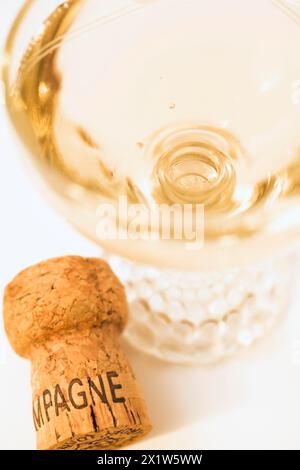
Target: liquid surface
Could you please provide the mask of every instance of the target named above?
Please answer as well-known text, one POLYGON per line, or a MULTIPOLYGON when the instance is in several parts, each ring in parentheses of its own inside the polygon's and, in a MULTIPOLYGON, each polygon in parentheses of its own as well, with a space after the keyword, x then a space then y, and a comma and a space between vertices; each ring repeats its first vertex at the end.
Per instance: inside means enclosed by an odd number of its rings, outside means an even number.
POLYGON ((10 107, 22 135, 39 159, 59 178, 62 197, 70 197, 92 212, 102 200, 116 200, 121 195, 126 195, 131 203, 141 202, 152 208, 161 203, 200 203, 205 205, 207 240, 229 236, 243 238, 274 226, 284 229, 299 222, 293 214, 285 221, 286 207, 298 206, 300 191, 300 95, 297 102, 297 79, 300 75, 300 61, 295 59, 300 49, 300 29, 295 12, 281 8, 287 2, 256 1, 240 6, 240 2, 190 0, 186 2, 170 0, 152 1, 119 1, 72 0, 58 7, 45 21, 38 34, 29 45, 11 82, 10 107))

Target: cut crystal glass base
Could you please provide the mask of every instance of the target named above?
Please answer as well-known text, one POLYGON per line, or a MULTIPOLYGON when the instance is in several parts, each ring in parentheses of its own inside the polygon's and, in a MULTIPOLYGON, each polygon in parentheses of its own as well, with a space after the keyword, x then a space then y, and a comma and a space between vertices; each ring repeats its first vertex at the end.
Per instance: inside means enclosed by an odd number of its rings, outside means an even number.
POLYGON ((114 256, 108 256, 111 266, 126 286, 130 308, 129 324, 125 334, 128 341, 136 348, 166 361, 178 363, 188 363, 209 364, 223 359, 246 347, 250 346, 269 331, 287 310, 294 270, 294 264, 291 258, 287 256, 251 268, 235 269, 221 273, 196 273, 156 270, 152 268, 135 264, 114 256))

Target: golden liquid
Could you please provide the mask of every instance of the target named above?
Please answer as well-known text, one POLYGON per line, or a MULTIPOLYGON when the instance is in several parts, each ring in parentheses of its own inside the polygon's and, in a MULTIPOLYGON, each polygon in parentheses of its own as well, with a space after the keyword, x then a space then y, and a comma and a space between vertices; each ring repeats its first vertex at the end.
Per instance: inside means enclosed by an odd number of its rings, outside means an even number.
MULTIPOLYGON (((77 29, 74 25, 80 15, 85 4, 84 0, 71 0, 58 7, 44 23, 40 34, 33 39, 27 49, 12 87, 9 99, 11 112, 24 139, 45 166, 64 182, 63 196, 77 198, 80 205, 86 198, 92 212, 102 200, 116 200, 121 195, 126 195, 131 203, 141 202, 153 208, 160 203, 175 204, 204 204, 206 217, 206 240, 230 236, 244 238, 264 230, 274 219, 278 219, 286 204, 297 202, 300 192, 300 153, 297 147, 293 147, 293 155, 279 157, 266 156, 267 163, 264 169, 261 161, 257 166, 257 156, 250 151, 234 128, 213 122, 199 111, 199 119, 181 114, 180 101, 182 97, 166 100, 163 113, 171 118, 162 126, 160 122, 148 132, 134 134, 131 126, 124 121, 124 134, 119 135, 116 127, 114 139, 121 144, 114 150, 107 144, 113 140, 106 139, 89 128, 84 119, 80 121, 77 108, 75 117, 65 111, 64 96, 66 89, 61 51, 65 47, 76 47, 80 40, 85 38, 90 28, 96 30, 120 22, 122 18, 139 14, 147 14, 147 2, 135 2, 109 15, 98 18, 93 25, 77 29), (124 142, 124 153, 122 147, 123 135, 132 135, 131 147, 124 142)), ((156 76, 158 86, 166 90, 172 89, 172 78, 157 65, 156 76)), ((89 111, 95 123, 101 115, 102 109, 96 106, 89 111)), ((181 80, 182 96, 186 92, 188 102, 189 98, 188 84, 185 92, 184 74, 181 80)), ((169 71, 173 66, 175 57, 178 63, 182 59, 178 53, 177 57, 170 55, 169 71)), ((96 42, 94 50, 88 50, 94 61, 98 60, 96 42)), ((74 110, 77 105, 78 95, 74 87, 74 110)), ((112 108, 112 117, 107 118, 113 122, 113 113, 118 113, 118 107, 112 108)), ((145 115, 152 112, 145 101, 145 115)), ((90 91, 82 88, 82 96, 90 91)), ((74 69, 73 80, 77 80, 74 69)), ((145 117, 141 113, 140 122, 145 117)), ((125 66, 132 67, 129 61, 125 66)), ((145 81, 153 79, 146 76, 145 81)), ((123 79, 119 75, 118 83, 123 79)))

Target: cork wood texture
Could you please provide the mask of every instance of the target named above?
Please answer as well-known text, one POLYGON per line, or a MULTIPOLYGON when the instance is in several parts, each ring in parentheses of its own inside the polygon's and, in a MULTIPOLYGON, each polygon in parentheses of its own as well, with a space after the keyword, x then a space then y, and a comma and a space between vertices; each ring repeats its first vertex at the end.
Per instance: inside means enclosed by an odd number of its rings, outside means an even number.
POLYGON ((45 261, 22 272, 6 287, 4 299, 4 323, 10 342, 18 354, 31 360, 32 364, 33 420, 36 432, 38 449, 114 449, 140 438, 150 431, 151 425, 145 403, 135 377, 125 355, 120 348, 119 337, 127 321, 127 303, 122 285, 105 262, 99 259, 90 259, 71 256, 45 261))

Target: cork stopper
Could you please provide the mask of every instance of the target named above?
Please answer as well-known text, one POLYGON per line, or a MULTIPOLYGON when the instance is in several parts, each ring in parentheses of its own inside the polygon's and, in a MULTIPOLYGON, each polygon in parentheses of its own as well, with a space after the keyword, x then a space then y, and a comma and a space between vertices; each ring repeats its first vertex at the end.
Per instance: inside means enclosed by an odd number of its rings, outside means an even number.
POLYGON ((125 355, 120 348, 119 337, 126 324, 127 316, 127 303, 123 287, 106 262, 96 259, 70 256, 42 262, 21 272, 6 288, 4 298, 4 324, 11 345, 18 354, 32 361, 33 420, 36 431, 38 449, 113 449, 128 444, 152 430, 145 403, 135 377, 125 355))

